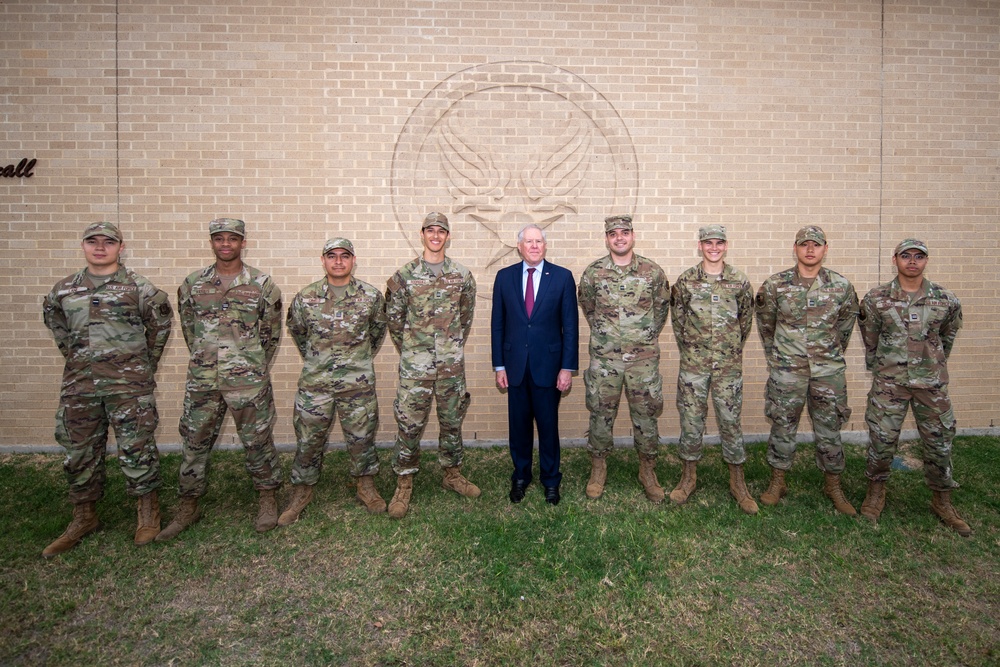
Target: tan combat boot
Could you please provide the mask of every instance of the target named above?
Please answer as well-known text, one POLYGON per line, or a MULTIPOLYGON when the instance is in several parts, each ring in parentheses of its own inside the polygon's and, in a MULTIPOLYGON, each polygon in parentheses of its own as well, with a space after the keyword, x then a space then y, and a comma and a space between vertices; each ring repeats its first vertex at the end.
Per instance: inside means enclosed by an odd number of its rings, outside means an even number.
POLYGON ((859 513, 867 519, 874 523, 878 521, 880 515, 884 508, 886 501, 886 486, 885 482, 875 481, 869 481, 867 492, 859 513))
POLYGON ((179 506, 177 513, 169 524, 156 536, 155 540, 160 542, 169 540, 175 537, 183 530, 198 521, 201 516, 197 498, 181 496, 179 506))
POLYGON ((660 503, 665 499, 665 494, 658 481, 656 476, 655 469, 656 458, 639 454, 640 466, 638 478, 643 487, 647 499, 656 504, 660 503))
POLYGON ((275 489, 264 489, 259 491, 259 511, 255 523, 255 530, 259 533, 270 531, 277 526, 278 513, 275 493, 275 489))
POLYGON ((288 504, 286 508, 280 515, 277 520, 277 526, 284 527, 288 526, 296 522, 299 518, 303 510, 309 505, 313 498, 314 490, 313 485, 307 485, 301 484, 293 486, 291 496, 288 504))
POLYGON ((697 473, 696 475, 697 461, 683 461, 681 480, 670 494, 670 499, 677 504, 684 504, 696 489, 697 473))
POLYGON ((134 539, 135 545, 141 546, 152 542, 161 531, 161 520, 158 497, 158 492, 154 490, 138 498, 138 517, 137 528, 134 539))
POLYGON ((444 476, 442 482, 443 488, 453 491, 466 498, 478 498, 481 494, 481 490, 462 475, 460 466, 455 466, 444 468, 444 476))
POLYGON ((744 477, 743 466, 734 464, 728 464, 730 475, 730 492, 743 512, 750 515, 754 515, 758 513, 758 506, 751 496, 746 486, 744 477))
POLYGON ((606 482, 607 466, 607 462, 605 457, 601 456, 592 456, 591 459, 592 466, 589 480, 585 492, 587 497, 591 499, 599 499, 603 494, 606 482))
POLYGON ((849 503, 844 494, 840 484, 840 474, 824 473, 825 477, 824 486, 824 494, 831 499, 837 511, 848 516, 856 516, 857 513, 854 507, 849 503))
POLYGON ((356 498, 360 503, 364 505, 368 513, 375 514, 387 512, 387 504, 377 490, 374 484, 374 477, 371 475, 362 476, 357 479, 357 487, 356 498))
POLYGON ((766 505, 771 506, 777 505, 780 500, 787 492, 787 487, 785 483, 785 471, 776 468, 772 468, 772 474, 768 489, 764 492, 760 498, 761 502, 766 505))
POLYGON ((69 551, 79 543, 83 537, 99 528, 99 523, 96 513, 96 501, 74 504, 73 513, 73 518, 63 534, 44 549, 42 555, 47 558, 69 551))
POLYGON ((971 528, 958 514, 951 502, 951 491, 932 491, 932 499, 931 508, 934 513, 941 518, 945 525, 954 530, 960 535, 964 537, 969 537, 973 532, 971 528))
POLYGON ((397 478, 397 486, 393 497, 388 507, 388 513, 391 518, 396 519, 404 518, 407 513, 412 493, 413 475, 399 475, 397 478))

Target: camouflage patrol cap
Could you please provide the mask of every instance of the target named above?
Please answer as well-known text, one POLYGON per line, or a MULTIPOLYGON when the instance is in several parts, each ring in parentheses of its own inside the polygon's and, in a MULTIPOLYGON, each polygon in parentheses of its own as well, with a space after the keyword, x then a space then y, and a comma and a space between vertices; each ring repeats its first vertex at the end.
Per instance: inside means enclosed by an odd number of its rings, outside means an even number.
POLYGON ((627 214, 615 215, 605 218, 605 234, 617 229, 633 230, 632 221, 632 216, 627 214))
POLYGON ((237 234, 245 239, 245 224, 242 220, 230 218, 219 218, 209 222, 209 234, 212 235, 223 232, 229 232, 237 234))
POLYGON ((907 238, 900 242, 896 247, 894 253, 894 257, 906 250, 915 249, 919 250, 926 255, 929 255, 927 246, 923 241, 913 238, 907 238))
POLYGON ((444 229, 445 231, 450 232, 450 229, 448 219, 444 214, 437 212, 431 212, 426 215, 423 221, 421 229, 422 230, 432 226, 438 226, 444 229))
POLYGON ((698 232, 699 242, 715 239, 726 241, 727 239, 725 226, 716 224, 701 227, 698 232))
POLYGON ((82 237, 83 240, 96 236, 101 235, 105 236, 119 242, 122 242, 122 236, 120 231, 117 226, 110 222, 100 221, 89 225, 84 231, 82 237))
POLYGON ((352 256, 355 255, 354 247, 351 241, 345 238, 339 237, 328 240, 325 244, 322 253, 324 255, 335 249, 343 249, 349 252, 352 256))
POLYGON ((812 241, 821 245, 826 245, 827 241, 824 231, 819 226, 807 226, 800 229, 797 233, 795 239, 795 245, 800 245, 808 241, 812 241))

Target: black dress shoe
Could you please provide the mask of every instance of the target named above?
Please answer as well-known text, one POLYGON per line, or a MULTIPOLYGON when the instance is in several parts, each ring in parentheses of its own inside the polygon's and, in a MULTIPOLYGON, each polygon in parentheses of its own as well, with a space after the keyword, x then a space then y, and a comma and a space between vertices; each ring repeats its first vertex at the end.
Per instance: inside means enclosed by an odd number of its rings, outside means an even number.
POLYGON ((545 501, 550 504, 555 505, 559 503, 560 499, 559 486, 554 486, 552 487, 545 487, 545 501))
POLYGON ((524 499, 526 490, 529 484, 529 482, 522 480, 513 480, 509 496, 510 502, 515 504, 519 503, 524 499))

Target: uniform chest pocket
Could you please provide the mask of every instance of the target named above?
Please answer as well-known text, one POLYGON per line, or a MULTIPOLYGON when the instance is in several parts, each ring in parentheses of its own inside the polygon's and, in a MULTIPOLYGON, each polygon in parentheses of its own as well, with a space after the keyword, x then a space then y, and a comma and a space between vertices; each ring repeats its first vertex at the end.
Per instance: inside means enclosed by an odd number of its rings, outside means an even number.
POLYGON ((609 300, 616 310, 620 308, 627 312, 645 313, 652 309, 653 303, 650 284, 646 279, 638 277, 624 277, 619 280, 607 282, 607 291, 609 295, 609 300))
POLYGON ((907 327, 910 338, 916 340, 925 340, 930 336, 930 332, 939 331, 948 314, 947 308, 932 306, 920 308, 911 308, 903 311, 904 322, 907 327))
POLYGON ((692 306, 705 307, 720 303, 722 299, 719 295, 712 292, 711 289, 706 288, 702 288, 691 291, 690 299, 692 306))
POLYGON ((806 308, 811 319, 819 319, 825 321, 833 317, 837 310, 839 295, 820 291, 822 292, 808 294, 805 301, 806 308))
POLYGON ((213 287, 192 290, 191 301, 196 314, 200 317, 209 316, 216 311, 219 305, 221 297, 221 292, 213 287))
POLYGON ((779 310, 784 319, 795 321, 803 319, 809 307, 809 299, 807 295, 804 291, 796 290, 779 293, 777 298, 779 310))
POLYGON ((108 325, 121 325, 128 328, 141 328, 142 322, 139 306, 138 294, 134 292, 102 292, 90 294, 87 298, 90 316, 90 323, 102 322, 108 325))
POLYGON ((234 336, 240 339, 252 339, 257 337, 258 325, 260 315, 259 310, 260 301, 259 294, 250 295, 238 293, 234 294, 231 289, 222 299, 219 305, 219 315, 222 322, 229 324, 234 336))
POLYGON ((929 329, 938 329, 942 323, 946 320, 948 313, 948 309, 943 307, 935 306, 931 306, 925 310, 926 323, 929 329))
POLYGON ((335 344, 345 345, 350 343, 357 338, 359 329, 358 312, 341 308, 339 309, 332 309, 327 318, 327 325, 329 326, 331 339, 335 344))

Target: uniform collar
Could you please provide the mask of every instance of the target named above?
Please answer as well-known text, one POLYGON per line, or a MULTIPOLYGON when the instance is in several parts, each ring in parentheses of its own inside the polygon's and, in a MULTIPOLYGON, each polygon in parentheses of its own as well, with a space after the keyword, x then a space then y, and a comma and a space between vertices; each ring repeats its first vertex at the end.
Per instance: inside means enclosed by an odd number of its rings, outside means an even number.
POLYGON ((605 268, 612 269, 620 273, 630 273, 636 271, 638 267, 640 257, 638 253, 633 252, 632 258, 629 264, 621 266, 615 263, 610 253, 605 258, 605 268))
MULTIPOLYGON (((442 268, 442 274, 449 273, 452 267, 452 263, 447 254, 441 264, 442 268)), ((422 270, 429 273, 432 273, 429 267, 431 263, 427 262, 421 255, 417 259, 422 270)))
MULTIPOLYGON (((127 283, 129 280, 128 275, 128 271, 124 264, 119 263, 118 268, 115 273, 111 275, 105 283, 115 282, 118 283, 127 283)), ((89 280, 89 275, 86 266, 75 275, 74 282, 75 285, 85 285, 90 284, 91 287, 94 287, 89 280)))
MULTIPOLYGON (((344 287, 346 288, 345 295, 348 296, 354 296, 358 290, 358 284, 356 278, 352 275, 348 283, 344 287)), ((324 297, 330 297, 334 295, 333 292, 334 288, 325 277, 322 281, 322 286, 324 297)))
MULTIPOLYGON (((902 289, 897 275, 890 283, 890 294, 893 299, 900 300, 905 300, 909 301, 911 297, 909 293, 902 289)), ((920 288, 914 295, 913 299, 925 297, 929 290, 929 281, 923 277, 920 288)))
POLYGON ((701 262, 695 266, 697 266, 697 276, 700 281, 707 282, 711 280, 720 280, 725 278, 729 272, 729 265, 724 262, 721 274, 709 274, 704 268, 703 264, 701 262))
MULTIPOLYGON (((825 267, 821 267, 818 273, 814 279, 812 279, 812 286, 822 286, 829 282, 828 271, 825 267)), ((795 280, 797 284, 810 279, 801 277, 797 264, 793 269, 795 280)))
MULTIPOLYGON (((233 280, 228 287, 231 287, 252 283, 252 278, 249 265, 243 263, 241 271, 233 280)), ((216 268, 216 264, 212 263, 203 273, 203 277, 209 282, 213 283, 221 279, 216 268)))

